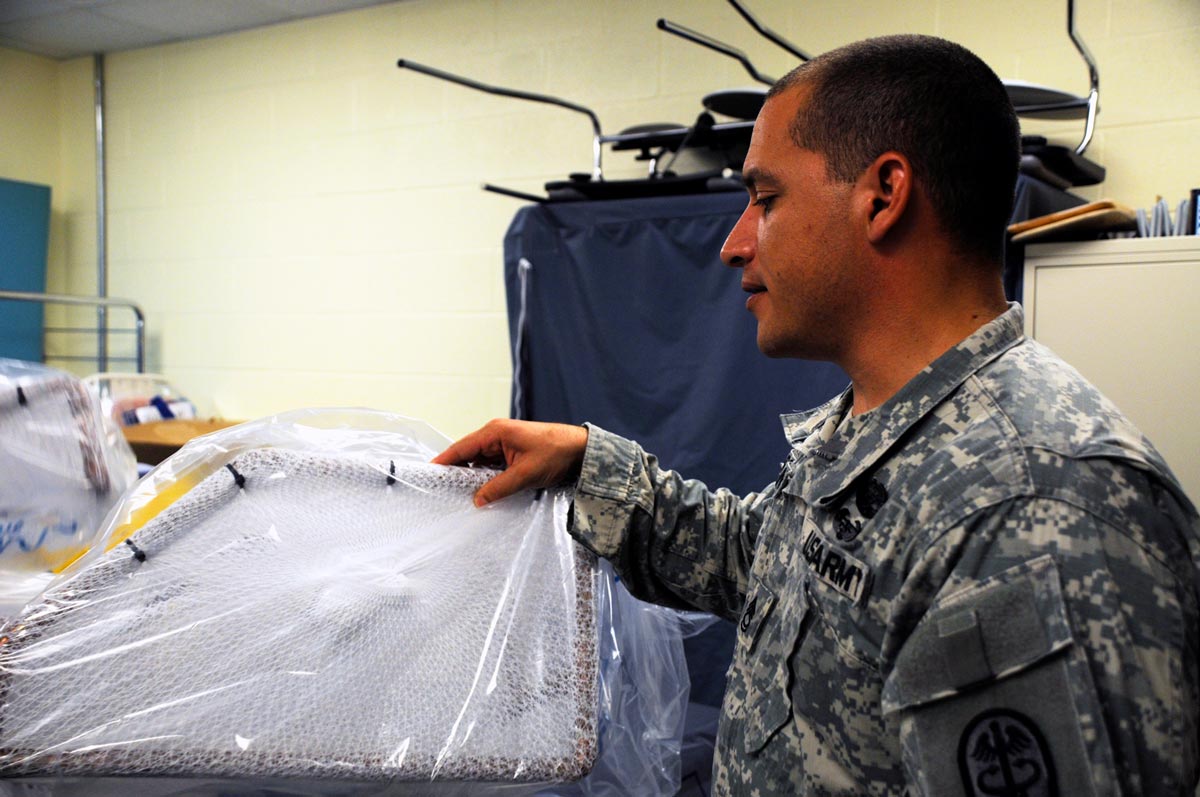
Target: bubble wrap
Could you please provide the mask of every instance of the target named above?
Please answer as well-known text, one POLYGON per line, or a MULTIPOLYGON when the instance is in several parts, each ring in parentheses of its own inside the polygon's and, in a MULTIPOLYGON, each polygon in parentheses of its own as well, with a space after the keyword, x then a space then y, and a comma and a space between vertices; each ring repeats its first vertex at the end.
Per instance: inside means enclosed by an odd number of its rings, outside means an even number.
POLYGON ((129 539, 53 587, 26 609, 0 642, 0 776, 166 776, 376 781, 441 780, 565 782, 585 776, 597 755, 597 629, 593 605, 594 561, 565 536, 566 501, 561 491, 518 496, 477 511, 470 496, 490 472, 262 448, 249 450, 202 481, 129 539))

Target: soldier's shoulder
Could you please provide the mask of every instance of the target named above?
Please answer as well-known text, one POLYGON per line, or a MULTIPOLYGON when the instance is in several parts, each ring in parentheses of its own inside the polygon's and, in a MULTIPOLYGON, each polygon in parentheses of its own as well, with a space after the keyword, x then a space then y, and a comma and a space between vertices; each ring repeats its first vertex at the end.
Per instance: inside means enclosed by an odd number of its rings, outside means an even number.
POLYGON ((1024 449, 1056 455, 1059 462, 1101 460, 1132 465, 1142 470, 1170 479, 1168 466, 1154 446, 1117 406, 1073 367, 1037 341, 1025 340, 979 371, 976 376, 982 388, 992 399, 1024 449))
POLYGON ((1007 501, 1026 499, 1060 499, 1115 523, 1135 504, 1145 505, 1156 490, 1169 492, 1181 505, 1190 506, 1166 464, 1152 444, 1118 408, 1075 369, 1038 343, 1026 339, 978 371, 924 419, 898 456, 905 462, 896 494, 909 498, 909 511, 933 536, 976 512, 1007 501))
POLYGON ((1028 339, 980 372, 977 377, 1018 442, 1030 497, 1061 499, 1117 527, 1148 529, 1161 525, 1164 515, 1176 515, 1172 524, 1195 527, 1195 510, 1158 450, 1122 411, 1076 370, 1044 346, 1028 339))

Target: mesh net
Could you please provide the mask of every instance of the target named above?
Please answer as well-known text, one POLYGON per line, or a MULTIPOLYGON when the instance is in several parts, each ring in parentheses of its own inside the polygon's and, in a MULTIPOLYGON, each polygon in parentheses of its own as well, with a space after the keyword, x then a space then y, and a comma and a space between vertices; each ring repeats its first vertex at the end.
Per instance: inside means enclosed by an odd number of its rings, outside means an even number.
POLYGON ((480 511, 470 498, 488 472, 258 448, 247 452, 200 483, 121 546, 53 586, 8 627, 0 655, 0 775, 150 775, 371 780, 573 781, 585 775, 596 756, 597 691, 593 561, 565 535, 566 498, 559 492, 514 497, 480 511))

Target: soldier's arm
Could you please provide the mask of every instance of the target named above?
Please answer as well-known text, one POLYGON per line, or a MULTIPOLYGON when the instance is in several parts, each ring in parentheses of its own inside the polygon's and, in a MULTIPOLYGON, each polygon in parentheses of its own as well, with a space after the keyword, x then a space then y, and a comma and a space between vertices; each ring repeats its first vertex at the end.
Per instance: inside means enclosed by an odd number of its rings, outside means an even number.
POLYGON ((1113 470, 1121 506, 1083 508, 1079 503, 1042 497, 1016 499, 939 533, 912 568, 898 613, 913 623, 893 660, 885 663, 884 710, 898 720, 906 770, 920 794, 1190 794, 1197 776, 1198 666, 1196 571, 1185 539, 1196 534, 1194 523, 1166 491, 1113 470))
POLYGON ((740 498, 724 488, 711 491, 698 481, 689 481, 659 466, 657 459, 630 441, 591 425, 571 512, 569 531, 584 545, 611 562, 633 595, 660 604, 701 609, 734 620, 740 612, 754 546, 763 515, 763 495, 740 498))
POLYGON ((499 419, 458 440, 432 461, 444 465, 483 464, 504 467, 504 471, 481 487, 474 499, 480 507, 522 490, 570 483, 578 477, 569 530, 582 544, 611 561, 631 593, 643 599, 679 608, 699 608, 732 620, 738 616, 757 533, 762 521, 762 496, 753 495, 741 500, 726 489, 710 492, 702 483, 682 480, 677 474, 659 467, 656 459, 631 442, 598 428, 499 419))

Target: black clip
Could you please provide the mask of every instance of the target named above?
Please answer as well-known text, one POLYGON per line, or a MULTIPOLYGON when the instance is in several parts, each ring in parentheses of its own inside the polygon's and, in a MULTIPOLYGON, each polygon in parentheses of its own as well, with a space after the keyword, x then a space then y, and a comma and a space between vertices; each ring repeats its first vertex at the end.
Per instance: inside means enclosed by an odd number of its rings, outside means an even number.
POLYGON ((390 486, 394 485, 397 481, 395 477, 396 467, 394 461, 390 461, 389 474, 387 478, 387 485, 390 486))
POLYGON ((236 470, 231 463, 225 466, 228 471, 232 474, 236 484, 238 487, 244 489, 245 485, 245 477, 236 470))
POLYGON ((134 559, 140 562, 145 562, 147 558, 145 552, 136 546, 128 537, 125 542, 133 551, 134 559))
POLYGON ((27 398, 22 387, 17 385, 16 390, 16 394, 19 406, 27 406, 27 398))

